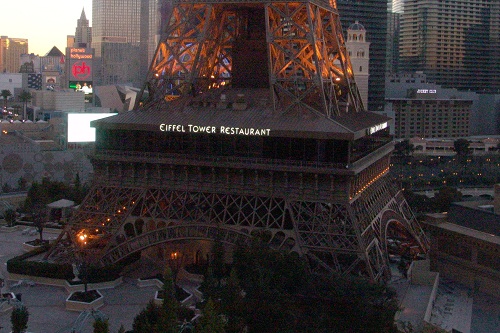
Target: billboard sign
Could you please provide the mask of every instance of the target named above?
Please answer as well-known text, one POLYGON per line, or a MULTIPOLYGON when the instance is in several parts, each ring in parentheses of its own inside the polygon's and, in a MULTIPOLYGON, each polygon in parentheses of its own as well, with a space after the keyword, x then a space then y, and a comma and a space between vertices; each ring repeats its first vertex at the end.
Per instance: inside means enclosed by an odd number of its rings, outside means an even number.
POLYGON ((67 132, 68 143, 74 143, 95 142, 95 128, 90 127, 90 122, 99 119, 115 115, 118 113, 68 113, 68 127, 67 125, 68 134, 67 132))
POLYGON ((82 48, 69 48, 69 81, 93 81, 93 54, 92 49, 82 48))

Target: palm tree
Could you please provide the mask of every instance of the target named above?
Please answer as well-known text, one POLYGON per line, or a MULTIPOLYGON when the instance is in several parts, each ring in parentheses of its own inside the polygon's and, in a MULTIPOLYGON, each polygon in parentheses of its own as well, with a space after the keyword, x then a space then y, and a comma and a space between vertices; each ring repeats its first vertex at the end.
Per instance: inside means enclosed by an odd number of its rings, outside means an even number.
POLYGON ((7 108, 7 105, 8 97, 12 96, 12 93, 8 90, 4 89, 6 90, 1 90, 0 95, 4 100, 4 107, 7 108))
POLYGON ((20 93, 19 98, 19 99, 22 103, 23 101, 23 119, 26 120, 27 118, 26 111, 28 102, 31 101, 32 97, 31 93, 25 90, 24 90, 20 93))

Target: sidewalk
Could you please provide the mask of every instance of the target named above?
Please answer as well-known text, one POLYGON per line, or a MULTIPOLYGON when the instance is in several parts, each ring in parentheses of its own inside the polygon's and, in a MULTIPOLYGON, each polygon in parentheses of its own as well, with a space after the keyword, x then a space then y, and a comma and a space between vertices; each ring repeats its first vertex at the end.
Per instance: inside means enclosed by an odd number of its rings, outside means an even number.
MULTIPOLYGON (((65 300, 70 295, 62 288, 36 284, 35 286, 21 286, 12 289, 14 293, 22 295, 21 300, 30 313, 27 331, 35 333, 62 333, 65 328, 70 328, 78 317, 80 312, 65 311, 65 300)), ((109 324, 110 332, 117 332, 122 323, 126 330, 131 330, 134 317, 141 311, 154 296, 157 287, 146 287, 140 288, 136 285, 135 280, 125 278, 123 283, 116 288, 100 290, 104 297, 104 306, 98 309, 109 317, 109 324)), ((14 232, 0 232, 0 278, 8 277, 6 266, 7 260, 23 253, 22 243, 36 238, 36 236, 23 235, 21 228, 14 232)), ((0 326, 4 327, 0 332, 10 332, 10 311, 0 313, 0 326)), ((83 324, 81 332, 92 332, 93 319, 89 319, 83 324)), ((6 285, 3 289, 3 293, 11 290, 10 286, 16 282, 6 280, 6 285)))

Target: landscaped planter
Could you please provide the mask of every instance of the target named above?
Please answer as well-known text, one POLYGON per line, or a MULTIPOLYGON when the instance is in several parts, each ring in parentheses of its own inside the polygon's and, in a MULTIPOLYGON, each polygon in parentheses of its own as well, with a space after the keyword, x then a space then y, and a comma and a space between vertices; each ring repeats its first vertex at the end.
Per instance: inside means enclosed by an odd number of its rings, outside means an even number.
MULTIPOLYGON (((180 289, 176 291, 176 295, 177 294, 180 292, 184 293, 186 297, 183 299, 181 300, 177 299, 179 300, 181 304, 185 304, 188 301, 193 297, 193 295, 184 289, 176 286, 176 290, 178 288, 180 289)), ((163 290, 159 290, 155 292, 155 296, 153 302, 157 305, 161 305, 163 302, 163 290)), ((175 296, 178 297, 178 295, 175 296)))
POLYGON ((45 241, 42 243, 41 244, 39 240, 33 240, 35 241, 30 241, 23 243, 22 247, 24 252, 29 252, 35 249, 38 249, 43 247, 43 244, 48 244, 49 242, 50 241, 45 241))
POLYGON ((0 231, 3 232, 7 233, 14 232, 18 230, 18 226, 16 224, 15 226, 10 226, 12 227, 7 226, 4 226, 0 227, 0 231))
POLYGON ((101 293, 97 290, 91 290, 87 293, 94 293, 95 297, 88 301, 78 300, 74 300, 80 298, 76 296, 83 294, 83 292, 72 292, 66 300, 66 310, 73 311, 83 311, 93 309, 97 309, 104 305, 104 299, 101 293))

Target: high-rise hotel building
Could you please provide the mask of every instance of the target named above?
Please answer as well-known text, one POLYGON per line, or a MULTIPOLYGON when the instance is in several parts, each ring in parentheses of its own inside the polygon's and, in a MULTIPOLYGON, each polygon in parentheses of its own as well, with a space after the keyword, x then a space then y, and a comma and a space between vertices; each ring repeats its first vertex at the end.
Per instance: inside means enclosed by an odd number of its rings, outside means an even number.
POLYGON ((143 40, 148 34, 143 31, 148 28, 148 13, 147 8, 150 0, 93 0, 92 11, 92 46, 95 50, 95 55, 99 69, 96 78, 98 84, 105 85, 124 83, 133 83, 139 85, 144 81, 148 66, 147 52, 141 52, 141 48, 147 50, 143 40))
POLYGON ((498 92, 500 88, 500 0, 405 0, 401 22, 400 43, 400 60, 402 69, 406 71, 424 71, 429 79, 444 87, 448 87, 479 92, 498 92))
POLYGON ((28 53, 28 39, 20 38, 10 38, 7 36, 0 36, 0 73, 6 72, 9 73, 18 73, 21 65, 20 60, 20 55, 28 53))

